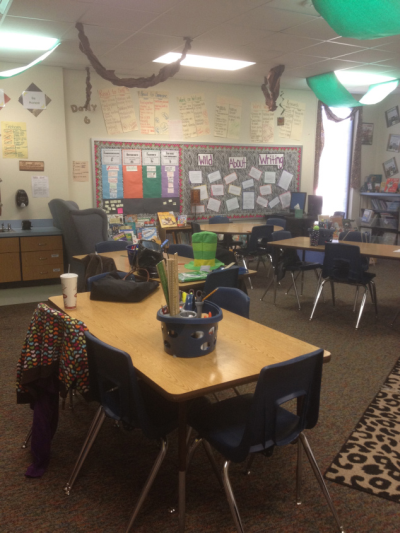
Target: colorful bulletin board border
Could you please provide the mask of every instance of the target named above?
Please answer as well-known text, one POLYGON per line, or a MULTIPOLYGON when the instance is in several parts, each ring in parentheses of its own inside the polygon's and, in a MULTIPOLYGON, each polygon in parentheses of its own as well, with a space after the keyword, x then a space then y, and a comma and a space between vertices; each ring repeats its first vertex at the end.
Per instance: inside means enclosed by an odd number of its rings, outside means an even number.
POLYGON ((169 150, 179 154, 179 166, 162 167, 160 172, 155 167, 143 165, 142 173, 143 189, 137 198, 125 197, 122 186, 126 168, 136 169, 136 166, 123 167, 121 159, 120 164, 107 166, 108 175, 116 176, 108 180, 118 182, 113 198, 121 201, 124 213, 148 216, 160 211, 171 211, 188 215, 188 220, 193 219, 190 202, 190 189, 202 185, 207 197, 201 201, 201 207, 195 218, 204 220, 216 215, 225 215, 231 218, 260 218, 275 211, 282 211, 282 205, 280 201, 272 208, 265 206, 265 200, 269 202, 286 192, 279 184, 283 172, 292 175, 287 192, 300 191, 302 156, 303 146, 272 146, 199 143, 174 143, 106 140, 92 139, 92 157, 95 206, 102 207, 105 199, 111 199, 107 181, 104 176, 106 170, 102 160, 102 150, 122 150, 159 151, 169 150), (189 178, 189 172, 201 172, 201 183, 192 183, 189 178), (244 193, 254 193, 254 203, 244 206, 244 193), (215 185, 223 185, 223 195, 214 195, 215 185), (271 185, 271 194, 265 194, 265 188, 260 191, 260 186, 271 185), (236 173, 235 181, 230 183, 223 178, 236 173), (156 176, 160 182, 160 174, 164 184, 157 189, 156 184, 156 176), (209 175, 220 171, 220 179, 214 174, 214 178, 209 175), (239 192, 234 187, 240 187, 240 194, 233 194, 229 191, 239 192), (146 184, 146 177, 151 185, 150 190, 146 184), (164 170, 169 170, 169 181, 164 170), (243 182, 247 182, 247 188, 242 188, 243 182), (275 182, 270 181, 275 172, 275 182), (253 178, 253 185, 249 187, 249 182, 253 178), (264 199, 260 204, 256 201, 260 198, 264 199), (215 205, 220 206, 215 212, 215 205), (258 179, 252 176, 261 175, 258 179), (270 179, 265 178, 267 173, 270 179))

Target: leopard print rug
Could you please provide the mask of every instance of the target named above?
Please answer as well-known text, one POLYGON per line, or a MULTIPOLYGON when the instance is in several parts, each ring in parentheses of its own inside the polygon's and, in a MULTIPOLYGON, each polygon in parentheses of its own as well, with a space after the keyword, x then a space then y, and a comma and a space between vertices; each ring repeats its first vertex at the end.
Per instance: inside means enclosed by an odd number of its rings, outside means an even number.
POLYGON ((325 477, 330 480, 392 501, 400 503, 400 364, 399 360, 376 396, 367 409, 351 435, 326 472, 325 477))

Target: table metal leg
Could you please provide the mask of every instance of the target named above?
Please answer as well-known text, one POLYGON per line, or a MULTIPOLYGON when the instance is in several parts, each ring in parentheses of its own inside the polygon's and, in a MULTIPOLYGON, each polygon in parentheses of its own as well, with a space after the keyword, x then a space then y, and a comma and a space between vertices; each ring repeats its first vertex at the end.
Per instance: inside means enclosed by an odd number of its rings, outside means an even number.
POLYGON ((179 533, 184 533, 185 527, 185 499, 186 481, 187 449, 186 439, 187 437, 186 429, 187 423, 187 406, 186 402, 179 402, 179 416, 178 439, 178 454, 179 476, 178 482, 179 484, 178 494, 179 516, 179 533))

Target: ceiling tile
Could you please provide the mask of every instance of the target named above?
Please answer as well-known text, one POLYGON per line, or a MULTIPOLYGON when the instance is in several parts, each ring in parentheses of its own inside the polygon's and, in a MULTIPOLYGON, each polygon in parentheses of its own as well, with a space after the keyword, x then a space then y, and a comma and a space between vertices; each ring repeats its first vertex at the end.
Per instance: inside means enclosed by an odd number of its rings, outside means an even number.
POLYGON ((257 42, 258 45, 273 50, 284 52, 298 51, 316 44, 322 41, 317 40, 308 38, 307 37, 291 36, 289 39, 287 34, 279 32, 269 32, 269 36, 259 39, 257 42))
POLYGON ((292 0, 272 0, 268 6, 283 10, 301 13, 307 15, 316 17, 320 17, 319 13, 315 9, 312 4, 311 1, 307 3, 303 1, 295 2, 292 0))
POLYGON ((230 24, 252 28, 256 28, 271 31, 281 31, 306 22, 314 20, 314 17, 308 15, 304 15, 300 13, 292 12, 271 8, 267 6, 262 6, 244 14, 231 19, 230 24))
POLYGON ((14 0, 8 12, 8 15, 36 19, 50 20, 68 22, 75 22, 90 8, 90 4, 79 3, 71 0, 14 0))
POLYGON ((284 30, 285 34, 301 36, 315 39, 324 40, 329 40, 339 36, 334 31, 327 23, 324 19, 318 18, 297 26, 284 30))
POLYGON ((367 48, 373 48, 387 44, 398 42, 400 41, 400 36, 391 36, 387 37, 378 39, 363 40, 341 37, 336 37, 336 41, 341 43, 353 45, 360 46, 367 48))
POLYGON ((217 47, 222 50, 223 50, 232 46, 240 46, 262 41, 264 39, 268 37, 273 37, 275 33, 242 26, 235 26, 228 23, 226 24, 222 24, 204 33, 194 40, 193 47, 201 43, 217 47))
POLYGON ((147 25, 145 29, 146 33, 161 35, 165 35, 182 37, 187 36, 194 38, 204 33, 217 24, 213 21, 205 19, 189 18, 185 18, 179 15, 175 15, 171 13, 164 15, 147 25))
POLYGON ((276 57, 274 61, 279 63, 277 64, 282 64, 286 66, 286 67, 290 67, 303 66, 316 63, 319 61, 319 58, 303 55, 295 53, 290 53, 292 54, 287 54, 276 57))
POLYGON ((86 14, 81 17, 80 23, 100 26, 133 32, 138 30, 153 20, 157 15, 140 11, 123 9, 114 10, 111 4, 104 6, 97 6, 90 7, 86 14))
POLYGON ((354 52, 362 50, 362 49, 347 45, 335 43, 331 41, 325 41, 303 49, 299 53, 312 56, 318 57, 333 58, 354 52))
MULTIPOLYGON (((84 25, 84 31, 89 40, 91 45, 93 45, 93 51, 99 54, 99 50, 103 51, 116 46, 130 37, 132 32, 119 30, 117 36, 114 28, 107 28, 96 26, 84 25)), ((79 42, 78 33, 77 28, 73 27, 64 35, 63 40, 79 42)))
POLYGON ((328 60, 322 61, 316 64, 296 68, 292 68, 288 69, 287 75, 290 76, 300 77, 304 77, 304 78, 318 75, 330 72, 337 70, 343 70, 349 67, 349 65, 356 66, 360 66, 360 64, 342 61, 333 59, 334 60, 328 60))
MULTIPOLYGON (((112 0, 113 9, 132 9, 152 13, 164 13, 179 4, 183 0, 112 0)), ((110 0, 97 0, 97 5, 103 5, 110 6, 110 0)))
POLYGON ((385 60, 390 59, 394 56, 394 54, 378 50, 372 49, 364 50, 355 52, 348 54, 343 55, 341 59, 358 61, 372 63, 385 60))
POLYGON ((363 65, 357 66, 353 66, 342 69, 343 70, 350 70, 355 71, 372 73, 381 74, 386 74, 387 71, 393 70, 393 67, 388 66, 390 65, 385 66, 377 64, 365 64, 363 65))
POLYGON ((74 27, 74 23, 68 22, 63 22, 34 19, 35 20, 19 17, 11 17, 7 16, 1 26, 1 32, 8 32, 25 33, 29 35, 39 35, 61 39, 65 34, 69 30, 74 27))

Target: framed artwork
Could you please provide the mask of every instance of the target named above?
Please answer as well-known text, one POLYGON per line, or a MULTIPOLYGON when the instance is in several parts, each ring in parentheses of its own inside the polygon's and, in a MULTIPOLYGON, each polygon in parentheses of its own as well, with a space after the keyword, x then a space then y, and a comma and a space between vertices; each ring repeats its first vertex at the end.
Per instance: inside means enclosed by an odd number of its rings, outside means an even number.
POLYGON ((387 179, 393 176, 398 173, 398 169, 396 161, 394 157, 383 163, 383 165, 385 177, 387 179))
POLYGON ((396 152, 400 152, 400 134, 391 134, 390 133, 387 147, 387 151, 396 152))
POLYGON ((399 110, 398 106, 395 106, 386 111, 385 111, 387 127, 393 126, 394 125, 400 123, 400 119, 399 110))
POLYGON ((373 141, 373 132, 374 124, 372 123, 362 123, 362 144, 365 145, 372 145, 373 141))

